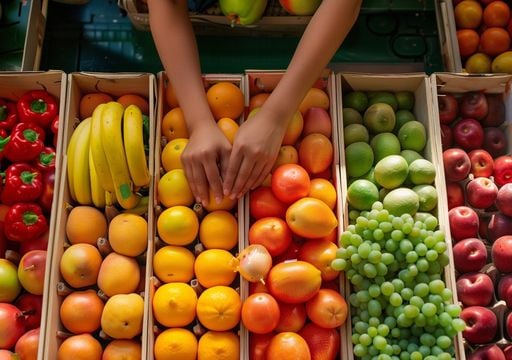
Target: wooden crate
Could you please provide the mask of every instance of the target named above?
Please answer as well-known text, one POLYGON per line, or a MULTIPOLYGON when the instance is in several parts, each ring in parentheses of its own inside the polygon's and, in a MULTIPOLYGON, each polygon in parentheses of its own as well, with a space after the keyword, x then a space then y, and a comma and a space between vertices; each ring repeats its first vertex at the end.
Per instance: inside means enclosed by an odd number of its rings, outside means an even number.
MULTIPOLYGON (((76 125, 80 122, 79 113, 79 105, 81 97, 87 93, 100 92, 105 92, 116 98, 126 93, 138 94, 147 98, 149 103, 150 135, 149 143, 154 145, 155 78, 153 74, 143 73, 71 73, 68 77, 68 90, 66 102, 66 112, 61 121, 62 135, 60 139, 63 156, 60 181, 57 189, 59 198, 55 220, 55 233, 53 245, 53 256, 50 269, 49 294, 49 300, 46 310, 45 326, 46 332, 43 352, 39 352, 39 359, 56 359, 58 349, 65 335, 66 331, 60 321, 59 310, 63 297, 59 295, 58 286, 63 280, 60 273, 59 264, 67 242, 65 228, 70 207, 74 205, 69 192, 66 171, 67 158, 66 153, 69 140, 76 125)), ((145 280, 144 287, 141 291, 144 296, 144 314, 142 336, 142 357, 144 358, 147 351, 144 339, 147 332, 149 298, 148 296, 149 282, 145 280)), ((148 205, 147 217, 148 225, 148 248, 151 248, 153 241, 152 222, 153 224, 153 207, 148 205)), ((151 160, 154 156, 154 146, 150 146, 149 156, 151 160)), ((153 178, 153 164, 150 160, 149 165, 150 174, 153 178)), ((141 280, 149 277, 141 271, 141 280)), ((146 263, 149 263, 147 251, 146 253, 146 263)), ((150 186, 150 197, 154 191, 150 186)))
POLYGON ((441 49, 446 71, 455 72, 462 72, 462 67, 461 59, 456 34, 456 29, 454 17, 454 8, 452 0, 442 0, 438 1, 435 1, 435 7, 441 49))

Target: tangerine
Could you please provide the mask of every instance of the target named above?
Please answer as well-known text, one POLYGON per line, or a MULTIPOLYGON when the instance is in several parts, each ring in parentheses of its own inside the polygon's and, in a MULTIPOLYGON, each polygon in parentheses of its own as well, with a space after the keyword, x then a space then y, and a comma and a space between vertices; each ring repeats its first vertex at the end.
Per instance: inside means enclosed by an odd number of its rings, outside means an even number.
POLYGON ((209 249, 202 252, 198 255, 194 264, 194 271, 197 279, 202 286, 206 288, 221 285, 228 286, 235 280, 236 274, 231 263, 233 256, 229 251, 221 249, 209 249))
POLYGON ((324 109, 328 111, 330 103, 328 94, 322 89, 315 87, 310 88, 301 102, 299 106, 299 111, 304 115, 310 107, 319 107, 324 109))
POLYGON ((175 138, 167 143, 164 147, 161 154, 161 162, 164 170, 169 171, 175 169, 183 169, 184 167, 181 160, 181 156, 189 140, 185 138, 175 138))
POLYGON ((268 98, 270 95, 270 93, 263 92, 258 94, 257 94, 250 97, 249 102, 249 108, 248 110, 250 113, 253 109, 261 107, 268 98))
POLYGON ((207 214, 202 220, 199 226, 199 238, 202 244, 208 249, 217 249, 232 250, 238 243, 238 222, 234 215, 227 211, 223 210, 216 210, 207 214))
POLYGON ((165 99, 167 104, 171 109, 174 108, 178 107, 179 105, 174 88, 173 87, 170 82, 171 81, 167 81, 167 85, 165 88, 165 99))
POLYGON ((92 116, 94 110, 99 104, 106 103, 113 100, 112 96, 106 93, 100 92, 96 92, 94 93, 90 93, 83 96, 80 100, 79 107, 79 111, 80 119, 82 120, 92 116))
POLYGON ((63 300, 59 310, 61 322, 67 330, 75 334, 86 333, 91 333, 99 329, 102 311, 103 311, 104 303, 94 290, 88 289, 89 290, 75 291, 71 293, 63 300))
POLYGON ((198 360, 208 360, 212 359, 221 360, 238 360, 240 357, 240 338, 234 333, 230 331, 208 331, 200 337, 198 344, 198 360))
POLYGON ((182 246, 176 246, 168 245, 161 248, 154 254, 153 261, 153 267, 155 275, 157 276, 159 280, 165 283, 176 282, 188 282, 192 280, 194 276, 194 264, 195 258, 193 252, 182 246))
POLYGON ((222 118, 217 121, 217 125, 228 140, 231 144, 233 144, 236 134, 239 128, 239 125, 232 119, 227 117, 223 117, 225 118, 222 118))
POLYGON ((176 107, 167 112, 162 119, 161 128, 161 134, 169 141, 170 141, 176 138, 188 138, 189 134, 184 115, 182 110, 180 107, 176 107))
POLYGON ((187 245, 194 241, 199 231, 199 221, 195 212, 189 207, 178 205, 166 209, 158 216, 157 225, 158 234, 163 241, 170 245, 180 245, 182 246, 187 245))
POLYGON ((98 209, 91 206, 82 205, 73 207, 68 216, 66 223, 66 235, 68 240, 71 244, 84 243, 96 245, 98 238, 107 236, 107 221, 105 215, 98 209))
POLYGON ((210 330, 219 331, 226 331, 231 329, 238 325, 241 315, 241 310, 242 304, 240 296, 236 290, 227 286, 214 286, 203 291, 197 301, 197 317, 203 326, 210 330))
POLYGON ((486 6, 483 11, 483 15, 482 20, 485 25, 489 27, 506 27, 509 21, 511 13, 509 5, 503 1, 493 1, 486 6))
POLYGON ((167 329, 160 333, 156 338, 154 346, 154 355, 156 360, 176 359, 183 360, 196 360, 198 343, 196 336, 189 330, 182 328, 170 328, 172 329, 167 329))
POLYGON ((71 359, 78 360, 101 360, 103 351, 100 342, 90 334, 79 334, 66 338, 61 344, 58 349, 57 356, 58 360, 67 360, 71 359))
POLYGON ((143 96, 136 94, 126 94, 121 96, 116 100, 125 108, 131 105, 135 105, 141 110, 142 114, 149 114, 149 104, 147 100, 143 96))
POLYGON ((146 250, 148 241, 148 224, 145 218, 138 214, 124 213, 120 213, 113 218, 109 224, 108 233, 109 242, 113 250, 123 255, 135 257, 142 254, 146 250))
POLYGON ((482 21, 483 13, 482 7, 478 2, 470 0, 463 0, 455 6, 454 13, 454 17, 457 28, 475 29, 479 27, 482 21))
POLYGON ((241 89, 233 83, 225 81, 220 81, 209 87, 206 93, 207 100, 213 115, 216 120, 226 117, 233 119, 236 119, 241 116, 244 110, 244 97, 241 89))
POLYGON ((480 51, 492 57, 496 56, 508 50, 510 46, 511 42, 511 38, 509 33, 505 29, 498 27, 490 27, 483 31, 480 37, 480 51))
POLYGON ((460 55, 462 57, 467 57, 475 53, 478 49, 480 41, 480 37, 478 33, 473 29, 459 29, 456 33, 458 44, 460 55))
POLYGON ((197 294, 191 286, 185 283, 177 282, 162 285, 156 289, 153 299, 153 310, 155 318, 161 325, 168 327, 183 327, 188 325, 195 319, 196 315, 197 294))

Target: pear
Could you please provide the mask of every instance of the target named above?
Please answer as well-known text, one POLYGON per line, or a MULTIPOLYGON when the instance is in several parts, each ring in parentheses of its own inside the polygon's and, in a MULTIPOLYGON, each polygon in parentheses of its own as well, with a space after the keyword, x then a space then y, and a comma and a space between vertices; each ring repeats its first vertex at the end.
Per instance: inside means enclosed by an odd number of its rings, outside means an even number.
POLYGON ((219 3, 222 13, 231 21, 232 27, 236 24, 241 25, 250 25, 255 23, 260 20, 267 5, 267 0, 220 0, 219 3))

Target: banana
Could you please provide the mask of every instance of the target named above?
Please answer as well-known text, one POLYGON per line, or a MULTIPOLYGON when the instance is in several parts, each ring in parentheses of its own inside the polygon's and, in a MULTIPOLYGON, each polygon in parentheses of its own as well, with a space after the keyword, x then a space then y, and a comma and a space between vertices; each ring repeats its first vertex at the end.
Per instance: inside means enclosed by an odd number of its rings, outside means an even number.
MULTIPOLYGON (((92 153, 92 149, 90 146, 89 151, 89 170, 90 178, 91 196, 92 202, 97 208, 101 208, 105 207, 106 203, 106 192, 101 185, 96 169, 92 153)), ((91 142, 93 137, 91 136, 91 142)))
POLYGON ((88 118, 82 121, 83 127, 76 142, 72 166, 73 166, 73 181, 72 179, 76 200, 79 204, 86 205, 92 204, 90 175, 89 170, 89 154, 90 142, 91 126, 92 118, 88 118))
POLYGON ((66 156, 67 158, 67 169, 68 187, 71 198, 76 201, 76 195, 74 183, 74 175, 77 165, 74 161, 75 157, 76 147, 78 140, 81 136, 82 131, 86 127, 87 123, 87 118, 78 124, 71 135, 68 144, 66 156))
POLYGON ((142 111, 135 105, 130 105, 124 110, 123 123, 123 137, 125 153, 131 178, 135 186, 141 187, 149 185, 150 177, 144 149, 142 111))
POLYGON ((95 109, 92 116, 91 133, 92 134, 90 142, 90 146, 98 179, 102 187, 105 191, 114 192, 114 186, 108 163, 104 151, 103 144, 99 135, 101 130, 102 114, 106 104, 100 104, 95 109))
POLYGON ((138 204, 140 197, 134 192, 123 145, 122 128, 122 120, 124 108, 120 103, 112 101, 107 103, 102 113, 101 129, 100 134, 104 150, 109 166, 114 186, 114 190, 117 201, 122 208, 127 209, 132 209, 138 204))

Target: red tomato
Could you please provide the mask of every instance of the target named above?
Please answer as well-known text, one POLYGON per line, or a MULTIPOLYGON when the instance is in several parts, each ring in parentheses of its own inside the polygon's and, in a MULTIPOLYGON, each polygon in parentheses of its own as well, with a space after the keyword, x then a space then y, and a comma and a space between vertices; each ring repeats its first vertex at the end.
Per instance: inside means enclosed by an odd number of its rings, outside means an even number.
POLYGON ((294 304, 279 303, 280 313, 280 317, 279 322, 275 330, 277 332, 298 332, 304 325, 306 321, 306 312, 304 303, 294 304))
POLYGON ((329 329, 323 328, 313 323, 307 323, 298 333, 303 337, 307 343, 310 350, 312 359, 323 360, 333 360, 339 358, 340 345, 340 335, 336 329, 329 329))
POLYGON ((266 351, 271 339, 272 339, 275 334, 271 332, 265 334, 261 334, 249 333, 249 360, 266 360, 266 351))
POLYGON ((278 303, 273 296, 267 293, 256 293, 249 296, 243 303, 241 311, 241 318, 244 325, 249 331, 259 334, 262 334, 270 332, 274 330, 278 324, 280 316, 280 311, 278 303))
POLYGON ((265 217, 270 217, 270 216, 282 218, 284 219, 286 211, 287 206, 282 202, 276 198, 272 191, 271 187, 261 186, 250 192, 249 201, 249 205, 250 215, 255 219, 259 219, 265 217))
POLYGON ((310 320, 321 327, 328 328, 338 328, 345 323, 347 317, 348 311, 347 303, 341 294, 331 289, 324 288, 319 290, 314 297, 309 300, 306 304, 306 312, 310 320))
POLYGON ((249 244, 259 244, 264 246, 268 251, 272 257, 279 255, 285 252, 292 242, 292 233, 287 224, 283 219, 276 217, 266 217, 258 220, 251 225, 249 229, 248 238, 249 244))
POLYGON ((310 178, 308 172, 301 166, 297 164, 290 164, 284 164, 280 166, 272 173, 271 186, 272 191, 276 197, 278 199, 286 204, 290 204, 299 199, 308 196, 310 185, 310 178))

